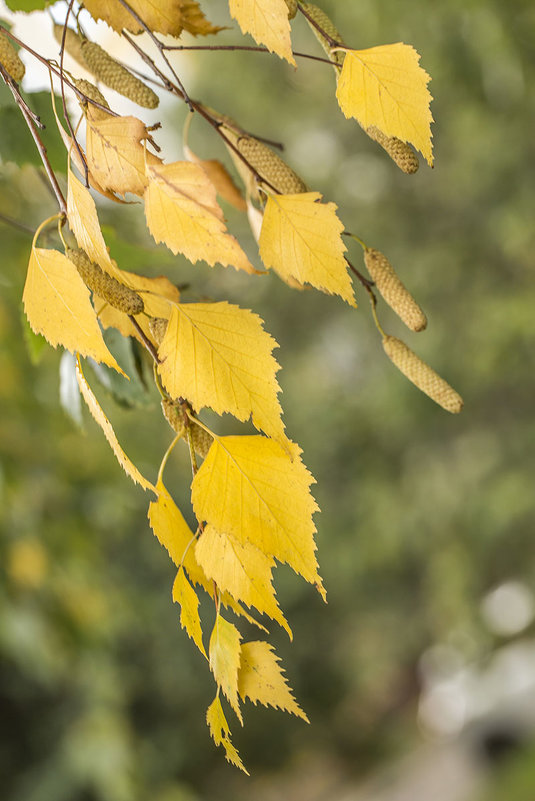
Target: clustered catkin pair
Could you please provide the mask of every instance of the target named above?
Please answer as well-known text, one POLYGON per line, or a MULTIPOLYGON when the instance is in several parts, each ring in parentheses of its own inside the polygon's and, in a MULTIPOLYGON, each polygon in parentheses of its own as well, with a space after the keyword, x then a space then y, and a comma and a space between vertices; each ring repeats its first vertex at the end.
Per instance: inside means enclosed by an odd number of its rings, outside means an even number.
POLYGON ((0 32, 0 63, 12 79, 17 82, 21 81, 25 73, 25 66, 9 38, 4 34, 0 32))
MULTIPOLYGON (((114 59, 96 43, 80 38, 72 29, 67 28, 65 32, 65 51, 82 66, 89 70, 97 80, 143 107, 152 109, 157 107, 159 103, 158 95, 149 87, 114 59)), ((54 36, 61 43, 65 30, 62 26, 54 25, 54 36)))
MULTIPOLYGON (((179 404, 170 399, 164 398, 161 403, 164 416, 173 430, 182 438, 187 439, 186 423, 179 404)), ((213 438, 209 432, 190 419, 188 421, 191 433, 194 450, 203 460, 207 455, 213 440, 213 438)))

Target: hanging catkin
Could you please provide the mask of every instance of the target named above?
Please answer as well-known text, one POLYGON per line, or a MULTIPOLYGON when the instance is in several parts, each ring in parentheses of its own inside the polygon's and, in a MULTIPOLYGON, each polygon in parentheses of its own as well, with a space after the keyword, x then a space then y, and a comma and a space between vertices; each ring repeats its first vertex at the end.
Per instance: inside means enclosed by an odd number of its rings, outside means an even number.
POLYGON ((81 277, 88 288, 97 295, 107 301, 111 306, 128 315, 136 315, 144 312, 144 302, 140 295, 133 290, 118 281, 107 273, 103 271, 99 265, 91 261, 85 250, 66 248, 66 254, 69 259, 76 267, 81 277))
POLYGON ((383 253, 375 249, 365 248, 364 257, 366 267, 380 294, 388 304, 410 329, 416 332, 424 330, 428 324, 425 314, 401 281, 389 261, 383 253))
POLYGON ((337 78, 344 61, 345 55, 342 51, 330 52, 333 46, 332 42, 342 45, 344 44, 341 36, 334 24, 323 10, 314 4, 306 3, 301 3, 302 7, 310 19, 307 19, 308 24, 330 60, 336 62, 334 67, 337 78), (314 25, 310 21, 311 18, 327 36, 323 35, 321 31, 314 25))
POLYGON ((404 142, 396 137, 389 137, 373 125, 365 130, 370 138, 380 144, 390 157, 403 172, 407 174, 414 174, 419 169, 419 162, 416 155, 408 143, 404 142))
MULTIPOLYGON (((187 440, 187 434, 184 416, 179 404, 168 398, 164 398, 161 403, 164 416, 171 427, 179 436, 187 440)), ((195 451, 201 458, 205 458, 213 441, 211 434, 196 423, 190 419, 189 422, 189 427, 191 431, 193 446, 195 451)))
POLYGON ((82 55, 86 65, 95 77, 107 86, 141 106, 148 108, 156 108, 159 103, 159 98, 151 89, 114 59, 96 43, 84 40, 81 47, 82 55))
POLYGON ((25 66, 9 38, 4 34, 0 32, 0 63, 12 79, 18 83, 21 81, 25 73, 25 66))
MULTIPOLYGON (((99 89, 90 82, 84 79, 73 79, 73 83, 78 90, 88 98, 109 109, 109 105, 106 99, 102 94, 99 89)), ((87 101, 84 99, 79 99, 82 106, 87 106, 87 101)))
POLYGON ((55 40, 61 45, 64 29, 65 31, 65 38, 64 42, 65 52, 81 66, 87 68, 82 52, 82 39, 75 31, 70 28, 65 29, 63 25, 54 24, 53 29, 55 40))
POLYGON ((459 394, 426 363, 419 357, 402 341, 392 336, 384 336, 383 341, 383 347, 386 354, 393 363, 411 382, 443 408, 450 413, 459 413, 463 407, 463 401, 459 394))

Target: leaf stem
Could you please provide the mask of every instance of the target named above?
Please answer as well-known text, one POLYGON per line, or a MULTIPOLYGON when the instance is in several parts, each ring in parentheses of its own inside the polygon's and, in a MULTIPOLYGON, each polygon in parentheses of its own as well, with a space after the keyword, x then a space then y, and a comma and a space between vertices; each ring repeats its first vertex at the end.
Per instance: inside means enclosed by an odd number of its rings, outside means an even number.
POLYGON ((131 322, 135 328, 141 339, 145 348, 149 352, 153 359, 156 365, 160 363, 157 351, 152 342, 148 338, 145 333, 136 319, 133 315, 128 315, 131 322))

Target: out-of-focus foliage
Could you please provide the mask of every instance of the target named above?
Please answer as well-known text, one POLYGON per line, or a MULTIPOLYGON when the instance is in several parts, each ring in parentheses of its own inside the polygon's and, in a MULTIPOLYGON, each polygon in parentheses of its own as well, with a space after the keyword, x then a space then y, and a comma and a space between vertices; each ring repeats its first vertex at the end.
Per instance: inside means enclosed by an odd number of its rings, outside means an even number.
MULTIPOLYGON (((338 202, 342 219, 371 246, 384 251, 429 315, 427 338, 403 337, 459 389, 466 400, 462 416, 450 418, 399 376, 384 357, 361 291, 357 314, 336 300, 309 292, 299 298, 274 277, 256 282, 225 270, 190 265, 150 246, 144 232, 127 227, 121 208, 103 208, 108 243, 135 269, 167 270, 178 283, 190 283, 187 300, 224 297, 260 312, 274 338, 287 344, 279 354, 287 433, 302 444, 305 462, 317 479, 319 560, 330 603, 325 607, 311 590, 280 569, 276 587, 295 637, 291 650, 283 632, 272 637, 312 727, 263 709, 250 710, 245 740, 236 728, 234 739, 255 778, 235 776, 214 752, 197 709, 211 701, 211 687, 163 589, 171 585, 172 569, 144 520, 145 498, 123 476, 94 423, 87 418, 84 437, 61 411, 58 401, 59 354, 46 348, 33 366, 20 317, 20 300, 31 235, 3 222, 6 217, 32 229, 55 205, 34 166, 0 165, 0 231, 2 247, 0 310, 0 498, 2 506, 0 546, 0 768, 3 796, 9 801, 193 801, 198 798, 311 798, 310 780, 321 771, 334 799, 338 783, 364 774, 420 741, 415 723, 419 657, 432 643, 452 643, 468 662, 484 662, 498 644, 480 619, 480 600, 490 588, 512 577, 534 586, 535 457, 533 285, 535 149, 529 110, 533 108, 535 8, 530 0, 475 0, 429 5, 416 0, 345 3, 322 2, 351 48, 365 48, 379 41, 413 42, 432 77, 435 167, 409 177, 399 174, 382 151, 341 115, 334 98, 332 69, 318 63, 301 64, 298 71, 259 54, 212 53, 203 58, 180 56, 195 96, 232 116, 250 131, 287 143, 286 158, 312 189, 338 202)), ((114 403, 103 390, 101 399, 144 475, 152 479, 169 436, 154 397, 114 416, 114 403)), ((174 492, 186 498, 189 464, 179 453, 170 464, 174 492)), ((295 24, 295 49, 322 53, 304 23, 295 24)), ((195 152, 207 157, 210 133, 195 122, 195 152)), ((402 330, 386 306, 380 319, 391 334, 402 330)), ((246 220, 228 206, 229 224, 246 234, 246 220)), ((525 789, 510 782, 507 801, 525 801, 525 789)), ((205 4, 215 24, 226 23, 214 2, 205 4)), ((238 32, 226 31, 218 36, 220 43, 235 43, 238 32)))

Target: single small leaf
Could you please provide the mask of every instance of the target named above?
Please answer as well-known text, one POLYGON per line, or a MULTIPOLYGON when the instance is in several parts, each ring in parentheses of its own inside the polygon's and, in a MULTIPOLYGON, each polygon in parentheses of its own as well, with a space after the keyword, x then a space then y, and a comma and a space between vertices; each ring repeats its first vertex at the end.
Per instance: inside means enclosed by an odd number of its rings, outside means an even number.
POLYGON ((240 211, 246 211, 247 205, 240 190, 238 188, 225 166, 219 161, 215 159, 206 160, 200 159, 188 146, 183 146, 184 154, 188 160, 201 166, 204 171, 220 196, 240 211))
POLYGON ((315 551, 313 514, 318 508, 309 490, 313 478, 299 458, 299 449, 293 445, 293 454, 289 455, 276 441, 260 436, 216 437, 192 484, 192 502, 198 521, 205 521, 219 531, 230 533, 242 543, 250 542, 264 553, 290 565, 296 572, 315 585, 324 598, 325 594, 317 569, 315 551))
POLYGON ((336 93, 340 107, 347 118, 354 117, 365 130, 374 125, 387 136, 396 137, 405 142, 409 142, 422 152, 429 164, 433 165, 431 124, 433 119, 430 109, 431 95, 427 87, 430 77, 419 64, 420 56, 412 46, 400 43, 359 50, 344 49, 345 57, 336 93))
POLYGON ((296 63, 292 53, 291 30, 288 15, 288 6, 284 0, 229 0, 230 15, 238 22, 243 33, 250 33, 257 43, 265 45, 270 51, 285 59, 295 67, 296 63))
POLYGON ((266 267, 275 269, 285 279, 295 279, 301 284, 309 284, 329 294, 338 294, 352 306, 356 305, 352 285, 344 255, 346 249, 341 237, 344 227, 336 214, 337 206, 333 203, 319 203, 321 194, 314 192, 291 195, 275 195, 268 197, 259 242, 261 258, 266 267))
MULTIPOLYGON (((184 28, 194 34, 203 34, 216 33, 220 28, 211 25, 204 16, 196 0, 130 0, 129 4, 150 30, 156 33, 167 34, 178 37, 184 28)), ((143 32, 143 27, 129 11, 117 0, 87 0, 84 5, 95 19, 102 19, 119 33, 124 28, 133 33, 139 33, 143 32)))
POLYGON ((140 120, 132 116, 101 119, 92 113, 92 108, 89 104, 87 111, 87 130, 86 153, 88 166, 92 176, 103 188, 123 195, 129 192, 138 195, 143 195, 147 181, 145 174, 145 163, 152 164, 161 161, 147 150, 141 143, 149 137, 146 127, 140 120))
POLYGON ((91 414, 97 423, 101 428, 110 446, 120 465, 131 479, 145 490, 151 490, 157 495, 157 490, 148 480, 143 477, 137 468, 130 460, 122 449, 118 441, 112 426, 91 389, 82 371, 80 361, 78 360, 76 371, 77 373, 78 385, 91 414))
POLYGON ((184 570, 180 568, 174 581, 172 593, 173 597, 173 601, 179 603, 181 607, 180 621, 182 626, 204 656, 208 659, 202 640, 202 631, 200 618, 198 609, 199 605, 199 600, 195 591, 186 578, 184 570))
POLYGON ((272 646, 264 641, 255 641, 242 644, 241 655, 241 662, 238 679, 239 694, 243 701, 247 698, 256 704, 257 702, 284 710, 299 717, 308 722, 308 718, 295 700, 284 676, 277 657, 272 646))
POLYGON ((181 253, 194 263, 202 259, 212 266, 219 263, 225 266, 231 265, 250 273, 255 271, 236 239, 226 232, 222 211, 217 203, 215 187, 200 165, 189 162, 176 162, 168 165, 152 166, 148 169, 149 182, 145 195, 145 211, 148 227, 156 242, 164 242, 175 255, 181 253))
POLYGON ((58 251, 32 247, 23 297, 24 310, 34 332, 42 334, 50 344, 56 347, 60 345, 72 352, 77 352, 123 372, 106 346, 98 322, 96 314, 90 302, 89 291, 83 282, 74 264, 64 255, 58 251))
POLYGON ((216 681, 236 713, 242 723, 242 719, 238 697, 238 672, 240 665, 240 648, 241 636, 237 628, 218 614, 210 639, 209 650, 209 657, 210 667, 216 681))
POLYGON ((74 174, 69 163, 68 170, 67 212, 69 225, 80 248, 84 250, 92 261, 97 263, 105 271, 117 277, 116 271, 110 258, 100 226, 95 203, 89 191, 78 179, 74 174))
POLYGON ((238 601, 243 601, 247 606, 256 608, 261 614, 265 614, 278 622, 287 632, 292 640, 292 632, 277 603, 272 582, 272 569, 275 565, 273 558, 265 554, 257 547, 249 542, 241 543, 233 535, 221 533, 208 524, 204 529, 196 545, 195 554, 198 562, 207 576, 215 581, 220 590, 227 591, 238 601))
POLYGON ((209 727, 210 733, 216 745, 223 745, 227 761, 233 764, 245 773, 249 775, 242 762, 236 749, 231 742, 230 737, 230 730, 222 709, 219 693, 207 710, 206 720, 209 727))
POLYGON ((173 307, 165 336, 159 348, 160 364, 158 368, 164 384, 173 398, 186 397, 198 413, 203 407, 210 407, 219 414, 227 412, 244 421, 250 418, 257 428, 286 445, 287 441, 281 419, 282 412, 277 396, 280 389, 275 377, 279 367, 271 352, 278 343, 263 329, 261 318, 252 312, 224 302, 206 304, 178 304, 173 307))

